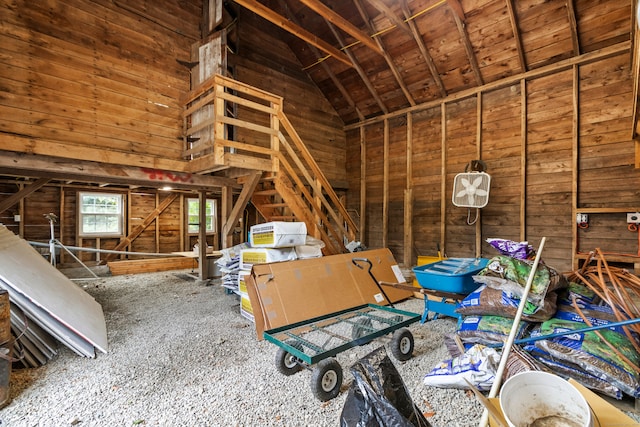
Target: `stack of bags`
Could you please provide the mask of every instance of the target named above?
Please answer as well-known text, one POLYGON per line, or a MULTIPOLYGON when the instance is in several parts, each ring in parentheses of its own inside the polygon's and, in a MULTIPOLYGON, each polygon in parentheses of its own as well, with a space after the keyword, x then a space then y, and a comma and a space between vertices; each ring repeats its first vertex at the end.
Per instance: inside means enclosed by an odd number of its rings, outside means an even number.
MULTIPOLYGON (((516 339, 526 338, 523 347, 514 346, 512 351, 515 355, 524 354, 536 365, 534 369, 551 371, 565 378, 572 378, 593 390, 620 399, 624 393, 636 398, 640 396, 640 355, 636 349, 638 336, 617 326, 586 333, 571 332, 592 325, 604 325, 616 322, 615 309, 600 299, 595 291, 581 284, 571 282, 541 261, 538 266, 524 308, 522 319, 517 327, 516 339), (559 333, 564 335, 555 337, 548 336, 559 333)), ((478 351, 477 346, 500 347, 510 334, 514 319, 532 268, 533 249, 524 242, 519 243, 498 239, 491 239, 487 241, 500 252, 473 280, 480 286, 460 303, 456 311, 464 316, 454 340, 464 345, 457 345, 458 352, 451 351, 454 360, 461 359, 460 352, 478 351)), ((435 375, 439 372, 435 369, 425 376, 425 384, 436 386, 447 383, 435 375)), ((450 349, 456 348, 451 344, 450 349)))
POLYGON ((249 242, 233 247, 228 254, 223 250, 223 257, 218 261, 224 274, 223 285, 241 297, 240 312, 242 316, 253 322, 254 318, 244 279, 246 275, 250 274, 253 265, 258 264, 297 260, 295 259, 313 258, 322 256, 323 242, 307 235, 306 223, 302 222, 271 222, 255 225, 250 228, 249 242))

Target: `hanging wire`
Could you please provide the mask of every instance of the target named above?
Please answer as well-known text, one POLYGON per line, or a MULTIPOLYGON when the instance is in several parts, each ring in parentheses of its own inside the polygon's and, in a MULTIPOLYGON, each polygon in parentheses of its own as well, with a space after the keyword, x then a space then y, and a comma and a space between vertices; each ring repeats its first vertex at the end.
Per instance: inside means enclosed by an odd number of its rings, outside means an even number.
POLYGON ((467 220, 467 224, 469 225, 473 225, 478 221, 479 217, 479 213, 480 209, 476 208, 476 213, 475 217, 472 222, 470 217, 471 215, 471 208, 468 208, 467 220))

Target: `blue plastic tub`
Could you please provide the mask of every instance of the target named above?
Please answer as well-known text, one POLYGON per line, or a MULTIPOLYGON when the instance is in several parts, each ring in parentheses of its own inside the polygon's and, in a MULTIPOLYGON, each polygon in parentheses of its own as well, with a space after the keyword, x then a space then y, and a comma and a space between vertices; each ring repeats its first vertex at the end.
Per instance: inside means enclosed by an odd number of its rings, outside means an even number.
POLYGON ((481 271, 488 263, 490 259, 482 258, 449 258, 437 262, 412 268, 418 283, 422 288, 460 294, 468 294, 475 290, 479 285, 473 281, 472 276, 481 271))

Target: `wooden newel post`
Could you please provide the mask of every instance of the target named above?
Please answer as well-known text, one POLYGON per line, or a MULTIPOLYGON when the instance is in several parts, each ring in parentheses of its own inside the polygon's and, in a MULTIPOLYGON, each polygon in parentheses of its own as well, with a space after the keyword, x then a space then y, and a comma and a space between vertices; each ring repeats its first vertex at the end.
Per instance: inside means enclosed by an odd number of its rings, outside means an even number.
POLYGON ((13 351, 13 347, 11 334, 10 315, 10 307, 9 294, 7 290, 0 290, 0 409, 9 403, 10 389, 11 359, 13 351))

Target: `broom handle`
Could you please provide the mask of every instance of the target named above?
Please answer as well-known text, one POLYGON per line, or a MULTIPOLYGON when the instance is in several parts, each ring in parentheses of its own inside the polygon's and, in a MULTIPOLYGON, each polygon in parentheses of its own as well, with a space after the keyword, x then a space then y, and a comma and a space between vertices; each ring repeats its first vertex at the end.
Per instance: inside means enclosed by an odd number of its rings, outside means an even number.
MULTIPOLYGON (((506 343, 503 348, 499 364, 495 378, 489 393, 489 398, 495 398, 501 386, 501 380, 514 339, 526 304, 526 300, 532 285, 533 279, 537 269, 546 239, 544 236, 541 241, 522 296, 506 343)), ((488 423, 489 411, 485 408, 483 412, 479 427, 486 427, 488 423)))

